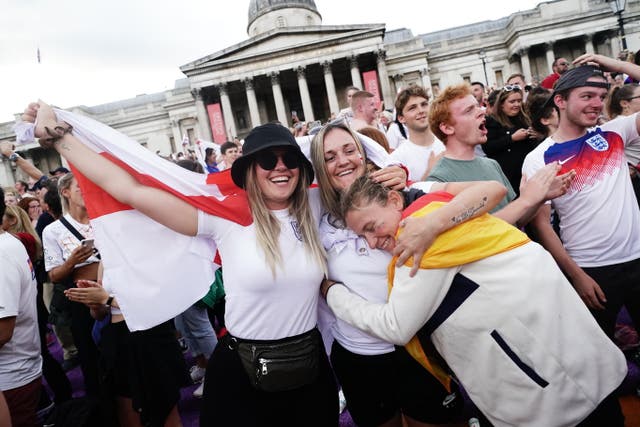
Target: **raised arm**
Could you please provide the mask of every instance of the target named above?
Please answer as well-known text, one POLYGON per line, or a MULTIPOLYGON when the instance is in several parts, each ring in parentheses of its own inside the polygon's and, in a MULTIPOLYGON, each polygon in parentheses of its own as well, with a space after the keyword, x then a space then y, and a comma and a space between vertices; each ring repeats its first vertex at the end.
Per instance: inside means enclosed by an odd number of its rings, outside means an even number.
POLYGON ((603 55, 592 53, 587 53, 576 58, 572 64, 579 65, 589 64, 598 66, 605 71, 621 72, 630 76, 636 80, 640 80, 640 66, 630 62, 616 59, 603 55))
MULTIPOLYGON (((113 163, 87 147, 70 133, 66 133, 53 144, 54 148, 85 176, 112 196, 119 201, 133 207, 154 220, 177 232, 187 235, 195 235, 197 231, 197 211, 195 207, 167 192, 148 186, 142 185, 128 173, 113 163)), ((33 122, 37 116, 35 135, 40 138, 47 138, 48 134, 46 128, 53 129, 59 124, 54 112, 49 105, 41 102, 38 104, 30 104, 24 113, 23 120, 33 122)))
MULTIPOLYGON (((439 235, 459 224, 488 212, 496 206, 504 197, 507 191, 505 187, 496 181, 433 183, 430 191, 445 191, 455 195, 451 201, 440 208, 420 218, 407 218, 400 223, 404 230, 399 235, 394 252, 398 257, 397 266, 403 265, 412 255, 416 259, 421 259, 423 255, 439 235)), ((409 274, 410 278, 415 275, 420 264, 415 262, 409 274)))
POLYGON ((9 142, 5 141, 6 142, 0 142, 0 153, 9 159, 15 152, 16 156, 15 162, 18 168, 19 168, 25 173, 33 179, 38 180, 44 175, 37 167, 30 162, 20 156, 14 149, 13 145, 9 142))
POLYGON ((561 175, 556 175, 560 168, 558 164, 554 162, 547 165, 535 173, 532 177, 528 179, 523 175, 520 191, 520 197, 510 203, 499 211, 493 215, 511 224, 522 227, 529 223, 536 214, 543 203, 547 201, 562 195, 566 192, 575 176, 575 172, 573 170, 561 175))

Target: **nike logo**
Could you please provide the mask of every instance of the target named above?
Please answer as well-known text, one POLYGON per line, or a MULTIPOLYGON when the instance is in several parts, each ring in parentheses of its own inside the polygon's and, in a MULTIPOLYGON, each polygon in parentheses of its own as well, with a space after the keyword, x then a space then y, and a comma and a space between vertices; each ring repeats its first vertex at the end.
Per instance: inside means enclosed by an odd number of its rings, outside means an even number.
POLYGON ((569 161, 571 159, 575 157, 575 155, 573 155, 563 160, 559 160, 558 163, 560 165, 562 165, 569 161))

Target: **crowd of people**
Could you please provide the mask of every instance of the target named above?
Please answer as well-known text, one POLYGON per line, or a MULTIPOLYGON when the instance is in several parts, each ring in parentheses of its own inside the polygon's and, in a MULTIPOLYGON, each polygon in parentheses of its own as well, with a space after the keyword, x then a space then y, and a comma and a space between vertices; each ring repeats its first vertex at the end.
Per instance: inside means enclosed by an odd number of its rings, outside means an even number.
MULTIPOLYGON (((164 159, 144 149, 108 148, 114 130, 39 102, 28 105, 16 130, 20 141, 36 136, 42 146, 56 150, 69 164, 44 175, 10 143, 0 143, 0 154, 12 160, 28 179, 0 192, 0 426, 37 426, 39 408, 56 406, 48 422, 57 425, 182 426, 177 405, 181 388, 199 381, 193 396, 201 398, 201 426, 337 426, 344 401, 356 426, 408 426, 461 425, 502 426, 625 426, 617 390, 628 372, 625 355, 615 344, 616 319, 624 306, 636 327, 640 324, 640 239, 639 177, 640 159, 640 65, 587 53, 571 62, 561 57, 553 62, 554 73, 537 85, 528 84, 520 73, 509 77, 503 87, 489 91, 480 81, 444 87, 433 100, 426 89, 413 84, 398 91, 394 107, 383 110, 373 94, 355 87, 346 89, 348 105, 325 122, 306 123, 294 114, 291 129, 276 122, 255 127, 244 139, 215 144, 202 141, 164 159), (65 372, 79 364, 87 397, 78 404, 65 372), (49 353, 47 340, 58 339, 65 355, 61 364, 49 353), (159 280, 150 274, 168 265, 173 273, 159 280), (188 368, 180 343, 190 350, 195 365, 188 368), (119 244, 127 233, 137 239, 136 247, 119 244), (125 222, 103 220, 123 212, 131 214, 125 222)), ((631 361, 640 362, 639 342, 626 355, 631 361)))

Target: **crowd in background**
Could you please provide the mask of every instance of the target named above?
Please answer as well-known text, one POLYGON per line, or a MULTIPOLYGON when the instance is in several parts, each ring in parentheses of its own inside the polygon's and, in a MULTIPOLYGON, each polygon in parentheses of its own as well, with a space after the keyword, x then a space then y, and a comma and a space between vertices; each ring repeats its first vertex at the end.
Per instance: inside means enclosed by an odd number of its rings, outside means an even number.
MULTIPOLYGON (((181 425, 177 407, 180 388, 199 381, 193 396, 204 399, 202 425, 233 425, 223 420, 246 419, 249 425, 277 425, 283 411, 294 411, 298 425, 325 425, 325 412, 338 412, 338 392, 326 352, 319 358, 319 377, 292 391, 271 393, 234 384, 245 372, 233 346, 246 341, 276 341, 314 331, 316 311, 330 310, 314 291, 303 297, 290 288, 275 298, 267 286, 245 303, 235 281, 250 281, 261 275, 270 287, 299 281, 319 284, 333 278, 324 291, 337 284, 374 271, 382 285, 371 298, 381 304, 387 301, 386 266, 392 257, 373 252, 387 243, 366 239, 368 247, 354 246, 354 256, 345 262, 339 242, 326 240, 337 233, 350 234, 341 218, 340 194, 349 187, 340 180, 352 174, 389 174, 402 177, 400 186, 426 192, 443 189, 458 197, 466 189, 448 186, 450 182, 497 181, 504 187, 493 206, 482 207, 521 229, 550 251, 606 334, 613 340, 615 319, 621 306, 626 306, 634 322, 640 321, 638 304, 613 284, 594 286, 583 277, 582 269, 595 278, 610 275, 610 262, 577 261, 580 278, 573 276, 563 247, 574 243, 560 232, 573 211, 557 196, 550 187, 556 172, 564 179, 562 192, 571 187, 575 172, 557 171, 575 155, 554 158, 559 164, 543 189, 537 188, 537 152, 550 141, 563 141, 562 115, 580 114, 568 107, 561 111, 556 100, 594 80, 595 72, 578 83, 562 76, 591 61, 608 70, 619 61, 593 54, 573 65, 571 59, 556 58, 552 74, 536 85, 517 73, 508 77, 503 88, 490 88, 479 81, 444 89, 435 98, 451 96, 450 111, 434 111, 429 91, 416 85, 399 90, 395 106, 382 106, 373 94, 351 86, 347 91, 348 107, 322 122, 308 122, 293 113, 291 129, 274 123, 255 128, 245 141, 235 138, 220 145, 203 141, 184 143, 183 150, 165 158, 197 174, 216 174, 230 169, 235 185, 246 190, 255 225, 245 227, 181 205, 170 220, 159 212, 177 204, 154 193, 149 196, 115 172, 111 184, 104 175, 90 176, 90 168, 114 172, 106 166, 69 159, 85 176, 167 227, 189 235, 207 235, 217 243, 223 262, 207 295, 174 319, 143 331, 130 332, 113 291, 102 287, 102 262, 78 179, 64 166, 45 174, 23 158, 11 143, 0 143, 0 154, 14 161, 26 179, 5 190, 2 230, 19 238, 27 250, 37 285, 31 326, 23 326, 36 340, 23 353, 0 341, 0 381, 9 409, 4 409, 0 398, 0 425, 33 426, 51 413, 51 408, 71 401, 71 387, 65 372, 80 364, 87 395, 96 399, 92 410, 103 425, 181 425), (461 121, 447 125, 459 99, 470 99, 475 129, 465 129, 472 137, 462 139, 461 121), (28 368, 28 381, 3 373, 22 356, 36 367, 28 368), (257 309, 258 301, 299 307, 288 318, 289 307, 271 317, 257 309), (381 152, 386 163, 374 165, 362 145, 361 135, 381 152), (372 264, 358 272, 356 250, 372 251, 372 264), (48 342, 58 340, 64 352, 62 364, 49 353, 48 342), (297 198, 315 178, 322 195, 297 198), (232 242, 246 239, 269 255, 258 261, 253 246, 238 247, 232 242), (311 141, 311 165, 294 142, 311 141), (182 352, 186 347, 192 354, 195 365, 187 368, 182 352), (597 316, 608 302, 616 309, 605 319, 597 316), (259 143, 278 139, 267 156, 259 143), (260 171, 279 187, 262 186, 260 171), (277 192, 292 182, 296 183, 284 197, 277 192), (545 221, 562 240, 547 235, 545 221), (249 414, 237 414, 250 400, 249 414), (291 211, 290 203, 299 203, 304 209, 291 211), (278 212, 260 220, 258 212, 278 212), (40 371, 49 387, 43 388, 40 371)), ((408 388, 419 397, 428 379, 417 385, 407 382, 428 372, 391 344, 362 332, 329 315, 336 343, 327 345, 331 364, 344 393, 341 401, 360 425, 402 425, 402 418, 410 426, 445 424, 460 415, 442 402, 457 392, 434 381, 428 392, 439 396, 435 406, 422 408, 406 396, 387 397, 396 404, 388 412, 371 409, 367 388, 408 388), (375 379, 383 386, 366 383, 370 371, 358 367, 366 363, 403 372, 375 379), (382 356, 393 353, 394 360, 381 361, 382 356)), ((640 112, 640 89, 637 69, 616 65, 617 70, 600 74, 609 86, 604 108, 593 108, 598 123, 623 135, 632 134, 613 122, 640 112)), ((640 207, 640 150, 630 137, 619 143, 629 147, 623 164, 635 192, 634 209, 640 207)), ((637 335, 629 342, 618 342, 632 362, 640 363, 637 335)), ((73 131, 64 127, 49 135, 60 140, 73 131)), ((485 427, 493 418, 481 411, 474 414, 485 427)), ((639 56, 626 52, 623 60, 637 65, 639 56)), ((615 274, 637 277, 636 266, 615 274)), ((578 208, 596 215, 599 208, 586 204, 578 208)), ((635 261, 632 246, 624 263, 635 261)), ((570 163, 574 169, 588 166, 570 163)))

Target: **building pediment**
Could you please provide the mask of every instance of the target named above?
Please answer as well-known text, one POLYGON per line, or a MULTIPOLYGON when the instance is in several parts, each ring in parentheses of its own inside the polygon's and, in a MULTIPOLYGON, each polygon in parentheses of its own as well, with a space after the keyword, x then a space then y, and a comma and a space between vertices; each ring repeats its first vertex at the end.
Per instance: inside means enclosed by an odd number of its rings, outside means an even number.
POLYGON ((180 67, 181 71, 188 76, 196 75, 252 62, 259 62, 267 58, 290 55, 295 52, 311 51, 333 45, 344 45, 371 38, 372 44, 381 44, 385 29, 385 24, 371 24, 369 25, 312 26, 308 27, 291 27, 272 30, 187 64, 180 67))

